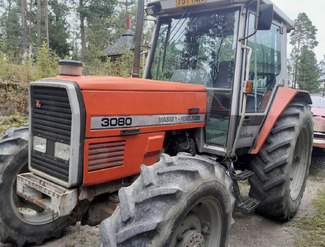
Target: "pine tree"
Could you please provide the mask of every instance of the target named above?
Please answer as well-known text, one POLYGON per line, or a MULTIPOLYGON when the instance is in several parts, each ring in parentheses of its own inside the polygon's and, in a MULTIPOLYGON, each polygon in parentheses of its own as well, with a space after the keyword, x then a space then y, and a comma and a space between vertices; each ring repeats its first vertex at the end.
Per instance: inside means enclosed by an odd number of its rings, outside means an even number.
POLYGON ((86 59, 86 51, 90 49, 92 54, 98 50, 102 50, 105 48, 108 35, 108 30, 110 23, 108 22, 109 18, 112 14, 115 7, 117 3, 117 0, 79 0, 77 11, 79 15, 80 26, 81 46, 82 60, 85 61, 86 59), (88 48, 85 47, 88 46, 88 48))
POLYGON ((320 62, 319 67, 320 65, 321 77, 320 82, 321 86, 320 84, 320 88, 319 92, 322 93, 323 97, 325 97, 325 54, 323 58, 324 59, 320 62))
POLYGON ((319 44, 316 40, 316 36, 317 30, 315 26, 313 26, 311 21, 308 17, 306 13, 299 13, 297 18, 294 22, 294 27, 296 28, 292 32, 290 36, 291 38, 290 45, 291 43, 294 47, 291 56, 293 60, 292 63, 291 72, 293 80, 293 87, 296 88, 298 71, 298 64, 299 58, 301 54, 302 47, 306 47, 308 49, 312 50, 319 44))
POLYGON ((48 26, 49 32, 49 47, 58 55, 62 58, 68 55, 71 49, 72 45, 68 42, 71 37, 68 22, 66 17, 69 16, 69 9, 65 1, 53 0, 49 2, 49 9, 50 9, 48 18, 49 22, 48 26))
POLYGON ((311 93, 319 92, 320 83, 319 79, 321 74, 321 72, 317 65, 317 60, 314 52, 306 45, 302 47, 301 51, 301 55, 299 56, 297 77, 296 78, 299 89, 308 91, 311 93))
POLYGON ((41 0, 37 0, 37 47, 39 47, 40 48, 42 43, 41 42, 41 0))
POLYGON ((27 51, 27 1, 25 0, 21 0, 21 31, 22 35, 21 44, 21 55, 22 53, 24 57, 27 51))
POLYGON ((1 43, 0 43, 2 51, 7 54, 11 54, 11 55, 16 57, 21 51, 21 42, 22 36, 20 23, 21 23, 20 15, 21 9, 21 5, 19 0, 7 0, 6 3, 1 3, 4 10, 0 18, 0 23, 2 32, 1 33, 1 43))

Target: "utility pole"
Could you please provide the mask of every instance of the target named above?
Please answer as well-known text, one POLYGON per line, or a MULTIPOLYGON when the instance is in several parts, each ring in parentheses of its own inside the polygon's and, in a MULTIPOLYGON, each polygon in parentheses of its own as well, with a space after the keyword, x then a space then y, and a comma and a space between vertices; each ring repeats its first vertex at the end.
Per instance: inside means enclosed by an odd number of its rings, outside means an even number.
POLYGON ((141 49, 142 33, 143 29, 144 9, 144 0, 138 0, 137 20, 136 25, 135 37, 134 41, 135 45, 134 50, 134 59, 132 75, 133 78, 139 78, 140 76, 140 64, 141 56, 140 58, 141 53, 141 49))

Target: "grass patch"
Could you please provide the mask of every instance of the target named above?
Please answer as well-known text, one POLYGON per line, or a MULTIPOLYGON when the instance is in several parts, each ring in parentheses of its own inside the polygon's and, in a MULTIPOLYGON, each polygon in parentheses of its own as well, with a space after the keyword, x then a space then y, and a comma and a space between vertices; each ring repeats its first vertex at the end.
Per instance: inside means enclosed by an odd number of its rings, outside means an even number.
POLYGON ((304 231, 305 235, 303 240, 296 241, 296 246, 301 247, 325 247, 325 191, 324 191, 319 194, 319 198, 313 201, 313 204, 316 206, 317 210, 317 214, 313 217, 309 218, 307 217, 303 218, 298 222, 294 225, 304 231))

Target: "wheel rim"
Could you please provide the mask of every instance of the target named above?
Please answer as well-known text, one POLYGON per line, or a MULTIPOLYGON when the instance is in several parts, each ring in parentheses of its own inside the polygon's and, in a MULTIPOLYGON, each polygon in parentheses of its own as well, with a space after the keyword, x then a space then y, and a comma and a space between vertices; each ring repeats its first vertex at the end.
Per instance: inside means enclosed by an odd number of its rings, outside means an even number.
MULTIPOLYGON (((43 225, 49 223, 58 218, 59 217, 54 215, 48 211, 44 210, 37 206, 27 202, 16 194, 16 180, 15 180, 12 185, 10 191, 11 197, 10 195, 11 201, 10 199, 11 207, 16 216, 22 221, 30 225, 43 225)), ((25 164, 23 164, 19 170, 18 174, 22 173, 27 170, 28 166, 26 162, 25 164)))
POLYGON ((294 152, 293 154, 292 163, 290 174, 290 178, 289 185, 290 195, 292 200, 296 200, 298 197, 304 184, 307 167, 308 147, 309 142, 308 137, 308 131, 306 127, 304 127, 301 131, 298 137, 294 152))
POLYGON ((211 198, 205 198, 195 205, 190 211, 183 219, 176 229, 170 246, 181 247, 199 247, 218 246, 220 242, 221 238, 222 222, 222 213, 221 208, 219 204, 215 199, 211 198))

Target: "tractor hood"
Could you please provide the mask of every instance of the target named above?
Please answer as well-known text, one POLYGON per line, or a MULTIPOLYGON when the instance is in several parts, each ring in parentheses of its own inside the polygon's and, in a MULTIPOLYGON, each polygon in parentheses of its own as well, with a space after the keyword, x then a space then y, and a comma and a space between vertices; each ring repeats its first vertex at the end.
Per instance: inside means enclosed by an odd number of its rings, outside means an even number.
POLYGON ((72 87, 78 91, 82 98, 83 104, 76 103, 71 96, 71 89, 69 92, 70 105, 73 113, 76 105, 84 107, 86 122, 86 129, 85 138, 92 138, 118 136, 129 131, 139 131, 136 133, 151 133, 161 131, 185 129, 203 127, 206 113, 207 95, 206 88, 201 85, 185 84, 173 82, 157 81, 144 79, 101 76, 59 76, 41 80, 32 85, 63 87, 67 87, 67 85, 77 84, 79 89, 72 87))
POLYGON ((171 92, 205 92, 206 90, 204 86, 200 85, 194 85, 178 83, 173 82, 157 81, 145 79, 131 78, 120 77, 100 76, 56 76, 58 77, 49 78, 49 80, 54 80, 71 81, 76 82, 79 86, 81 90, 111 91, 148 91, 171 92))

